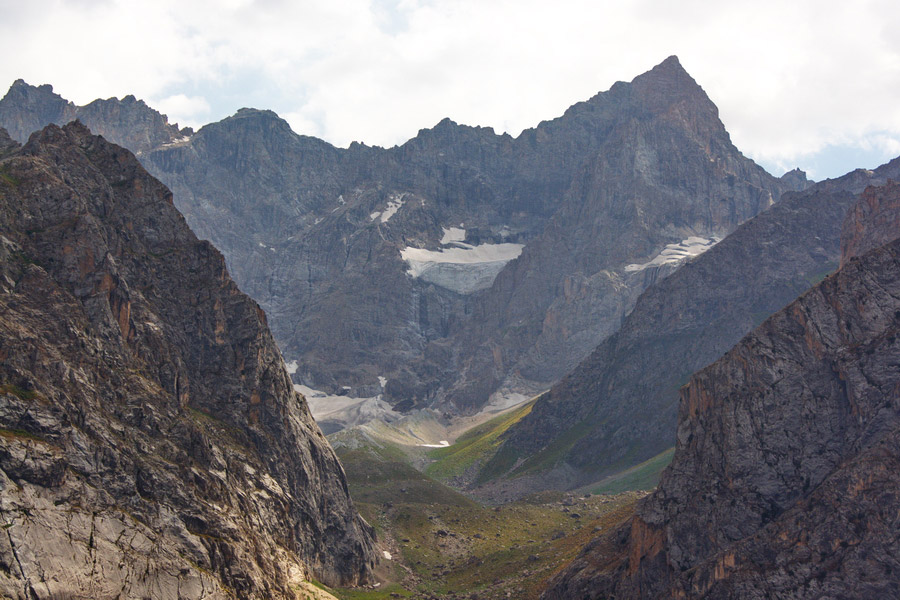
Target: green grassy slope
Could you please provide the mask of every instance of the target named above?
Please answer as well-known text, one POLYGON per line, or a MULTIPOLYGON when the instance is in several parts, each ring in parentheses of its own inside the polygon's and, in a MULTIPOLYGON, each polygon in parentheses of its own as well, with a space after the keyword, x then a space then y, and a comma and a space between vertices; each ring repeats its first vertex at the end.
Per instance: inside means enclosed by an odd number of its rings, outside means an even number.
POLYGON ((477 467, 491 459, 499 446, 500 436, 516 423, 531 412, 535 399, 471 429, 459 437, 454 444, 446 448, 434 449, 427 454, 434 461, 428 465, 425 472, 431 477, 443 481, 448 481, 462 476, 469 470, 477 467))

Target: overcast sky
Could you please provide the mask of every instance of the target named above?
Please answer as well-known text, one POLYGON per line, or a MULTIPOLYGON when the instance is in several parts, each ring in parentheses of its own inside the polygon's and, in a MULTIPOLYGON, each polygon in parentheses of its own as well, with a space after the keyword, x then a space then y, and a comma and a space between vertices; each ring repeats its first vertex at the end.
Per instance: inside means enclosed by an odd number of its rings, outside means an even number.
POLYGON ((81 105, 97 98, 134 94, 182 125, 196 126, 226 117, 244 106, 275 109, 299 133, 316 136, 342 147, 355 140, 384 147, 399 144, 447 116, 460 123, 489 126, 514 135, 623 80, 628 81, 673 54, 714 100, 737 147, 777 175, 797 165, 816 179, 839 175, 855 167, 875 167, 900 153, 900 1, 817 1, 579 0, 161 0, 128 2, 119 0, 0 0, 0 88, 21 77, 33 85, 50 83, 59 94, 81 105))

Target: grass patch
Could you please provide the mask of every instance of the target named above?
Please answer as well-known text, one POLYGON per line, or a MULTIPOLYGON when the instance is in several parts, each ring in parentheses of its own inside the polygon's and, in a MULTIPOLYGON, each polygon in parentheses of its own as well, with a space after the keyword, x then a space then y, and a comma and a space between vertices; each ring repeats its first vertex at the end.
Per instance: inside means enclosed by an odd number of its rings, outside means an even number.
POLYGON ((829 275, 833 273, 838 267, 838 263, 827 263, 821 270, 815 271, 804 275, 804 279, 809 285, 809 287, 813 287, 825 279, 829 275))
POLYGON ((13 395, 19 398, 19 399, 29 401, 38 397, 38 393, 32 390, 27 390, 14 384, 2 384, 0 387, 0 393, 5 393, 13 395))
MULTIPOLYGON (((378 565, 383 575, 382 585, 374 589, 324 589, 341 600, 379 600, 393 598, 444 598, 476 596, 482 600, 505 599, 537 600, 550 577, 564 567, 591 538, 631 516, 635 502, 645 494, 633 491, 619 496, 594 496, 583 498, 558 492, 535 495, 524 501, 497 507, 483 506, 415 469, 406 460, 403 451, 386 443, 338 450, 356 507, 377 532, 380 547, 390 550, 394 560, 378 565)), ((515 415, 506 415, 479 426, 460 438, 458 451, 476 453, 483 443, 504 427, 503 419, 515 419, 515 415)), ((437 449, 435 453, 458 458, 452 447, 437 449)))
POLYGON ((476 506, 475 502, 463 495, 428 477, 405 462, 402 451, 396 450, 399 456, 385 448, 375 448, 368 446, 351 450, 338 450, 338 455, 344 467, 352 497, 356 502, 380 505, 397 501, 414 504, 440 504, 458 506, 476 506))
POLYGON ((657 486, 662 471, 671 463, 674 453, 673 447, 639 464, 618 473, 605 478, 590 490, 592 494, 615 494, 635 490, 651 490, 657 486))
POLYGON ((530 457, 512 472, 512 476, 534 473, 548 470, 560 462, 576 443, 593 430, 597 424, 590 420, 585 420, 570 428, 567 432, 553 440, 547 447, 530 457))
POLYGON ((45 439, 37 435, 27 431, 19 429, 6 429, 0 428, 0 436, 16 439, 25 439, 42 442, 46 442, 45 439))
POLYGON ((0 169, 0 179, 1 179, 8 184, 14 187, 21 185, 21 180, 7 172, 5 169, 0 169))
POLYGON ((427 455, 435 461, 426 468, 426 475, 442 481, 446 481, 464 474, 466 470, 480 462, 488 461, 496 452, 500 444, 500 437, 512 426, 530 413, 535 402, 533 400, 509 412, 498 416, 468 431, 458 438, 452 446, 432 450, 427 455))

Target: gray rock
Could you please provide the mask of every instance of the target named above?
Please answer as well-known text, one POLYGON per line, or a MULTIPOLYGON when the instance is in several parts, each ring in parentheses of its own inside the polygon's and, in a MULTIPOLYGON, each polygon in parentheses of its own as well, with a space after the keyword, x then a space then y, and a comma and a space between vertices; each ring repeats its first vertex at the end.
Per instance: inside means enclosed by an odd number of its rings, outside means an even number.
POLYGON ((842 224, 850 206, 866 185, 883 183, 900 175, 900 158, 873 171, 855 171, 839 179, 823 182, 803 192, 788 193, 777 204, 738 228, 733 234, 645 291, 619 329, 596 348, 591 356, 539 399, 529 415, 510 429, 498 453, 484 470, 497 474, 509 469, 524 493, 551 484, 564 489, 585 484, 647 459, 674 445, 679 390, 692 373, 718 358, 758 324, 836 268, 841 260, 840 242, 842 224), (545 470, 537 476, 527 475, 536 463, 545 470))
MULTIPOLYGON (((401 410, 438 405, 443 411, 476 412, 501 387, 524 393, 545 388, 570 370, 619 325, 643 288, 672 271, 670 267, 625 272, 626 266, 651 261, 667 247, 693 236, 722 237, 777 199, 784 190, 808 183, 799 177, 776 180, 738 152, 718 118, 717 108, 673 56, 649 72, 571 107, 564 115, 526 131, 516 138, 444 120, 399 147, 384 149, 355 144, 341 150, 317 139, 297 135, 272 112, 245 108, 226 120, 205 126, 184 142, 132 100, 106 101, 75 109, 80 119, 97 118, 94 128, 140 152, 142 162, 174 191, 176 203, 196 232, 221 249, 238 284, 267 310, 275 338, 288 359, 299 361, 295 379, 333 394, 350 385, 350 394, 362 398, 381 392, 379 376, 387 379, 383 397, 401 410), (409 247, 438 251, 449 228, 465 229, 464 245, 525 244, 519 259, 500 264, 441 263, 412 278, 400 252, 409 247)), ((31 105, 60 105, 51 90, 16 83, 0 105, 0 123, 23 128, 31 105)))
MULTIPOLYGON (((900 541, 897 537, 900 478, 900 371, 896 368, 900 352, 900 238, 859 257, 846 257, 843 268, 767 320, 719 360, 693 375, 681 394, 676 453, 656 492, 640 505, 633 519, 616 533, 594 540, 568 569, 553 580, 543 598, 662 598, 677 597, 752 598, 895 597, 900 591, 900 541)), ((889 211, 866 212, 873 197, 881 197, 881 206, 900 207, 898 186, 867 190, 850 215, 868 214, 876 228, 889 211)))

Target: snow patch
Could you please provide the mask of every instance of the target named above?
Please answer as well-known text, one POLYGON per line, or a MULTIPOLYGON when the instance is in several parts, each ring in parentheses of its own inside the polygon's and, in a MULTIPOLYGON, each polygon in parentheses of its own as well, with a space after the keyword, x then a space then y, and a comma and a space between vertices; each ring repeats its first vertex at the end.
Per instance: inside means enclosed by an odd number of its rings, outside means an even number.
POLYGON ((443 228, 443 236, 440 243, 443 245, 447 245, 453 242, 464 242, 466 237, 466 230, 458 227, 451 227, 449 228, 443 228))
POLYGON ((382 551, 383 557, 387 560, 392 560, 392 556, 391 553, 385 550, 386 551, 382 551))
POLYGON ((392 194, 388 200, 387 207, 382 211, 378 211, 370 213, 370 220, 373 221, 378 218, 380 218, 380 222, 385 223, 389 221, 403 205, 406 193, 400 194, 392 194))
POLYGON ((161 145, 162 148, 173 147, 177 146, 182 145, 190 141, 190 136, 184 135, 169 142, 161 145))
POLYGON ((286 368, 288 373, 292 375, 296 373, 299 367, 298 361, 297 360, 293 360, 287 363, 286 364, 286 368))
POLYGON ((680 242, 673 244, 669 244, 655 257, 651 261, 640 264, 630 264, 625 266, 624 271, 629 272, 640 271, 649 267, 660 266, 666 264, 676 264, 687 259, 692 258, 701 254, 716 244, 720 239, 714 236, 707 238, 692 236, 680 242))
POLYGON ((496 277, 506 264, 520 255, 524 244, 503 243, 501 244, 484 244, 477 246, 451 247, 435 251, 410 247, 401 250, 401 257, 408 265, 408 272, 414 278, 418 278, 462 294, 468 294, 490 287, 496 277))
POLYGON ((378 378, 381 388, 384 389, 386 385, 387 381, 387 379, 383 376, 379 376, 378 378))
POLYGON ((435 448, 439 448, 448 447, 450 443, 446 440, 442 440, 437 444, 418 444, 416 445, 420 447, 435 448))

